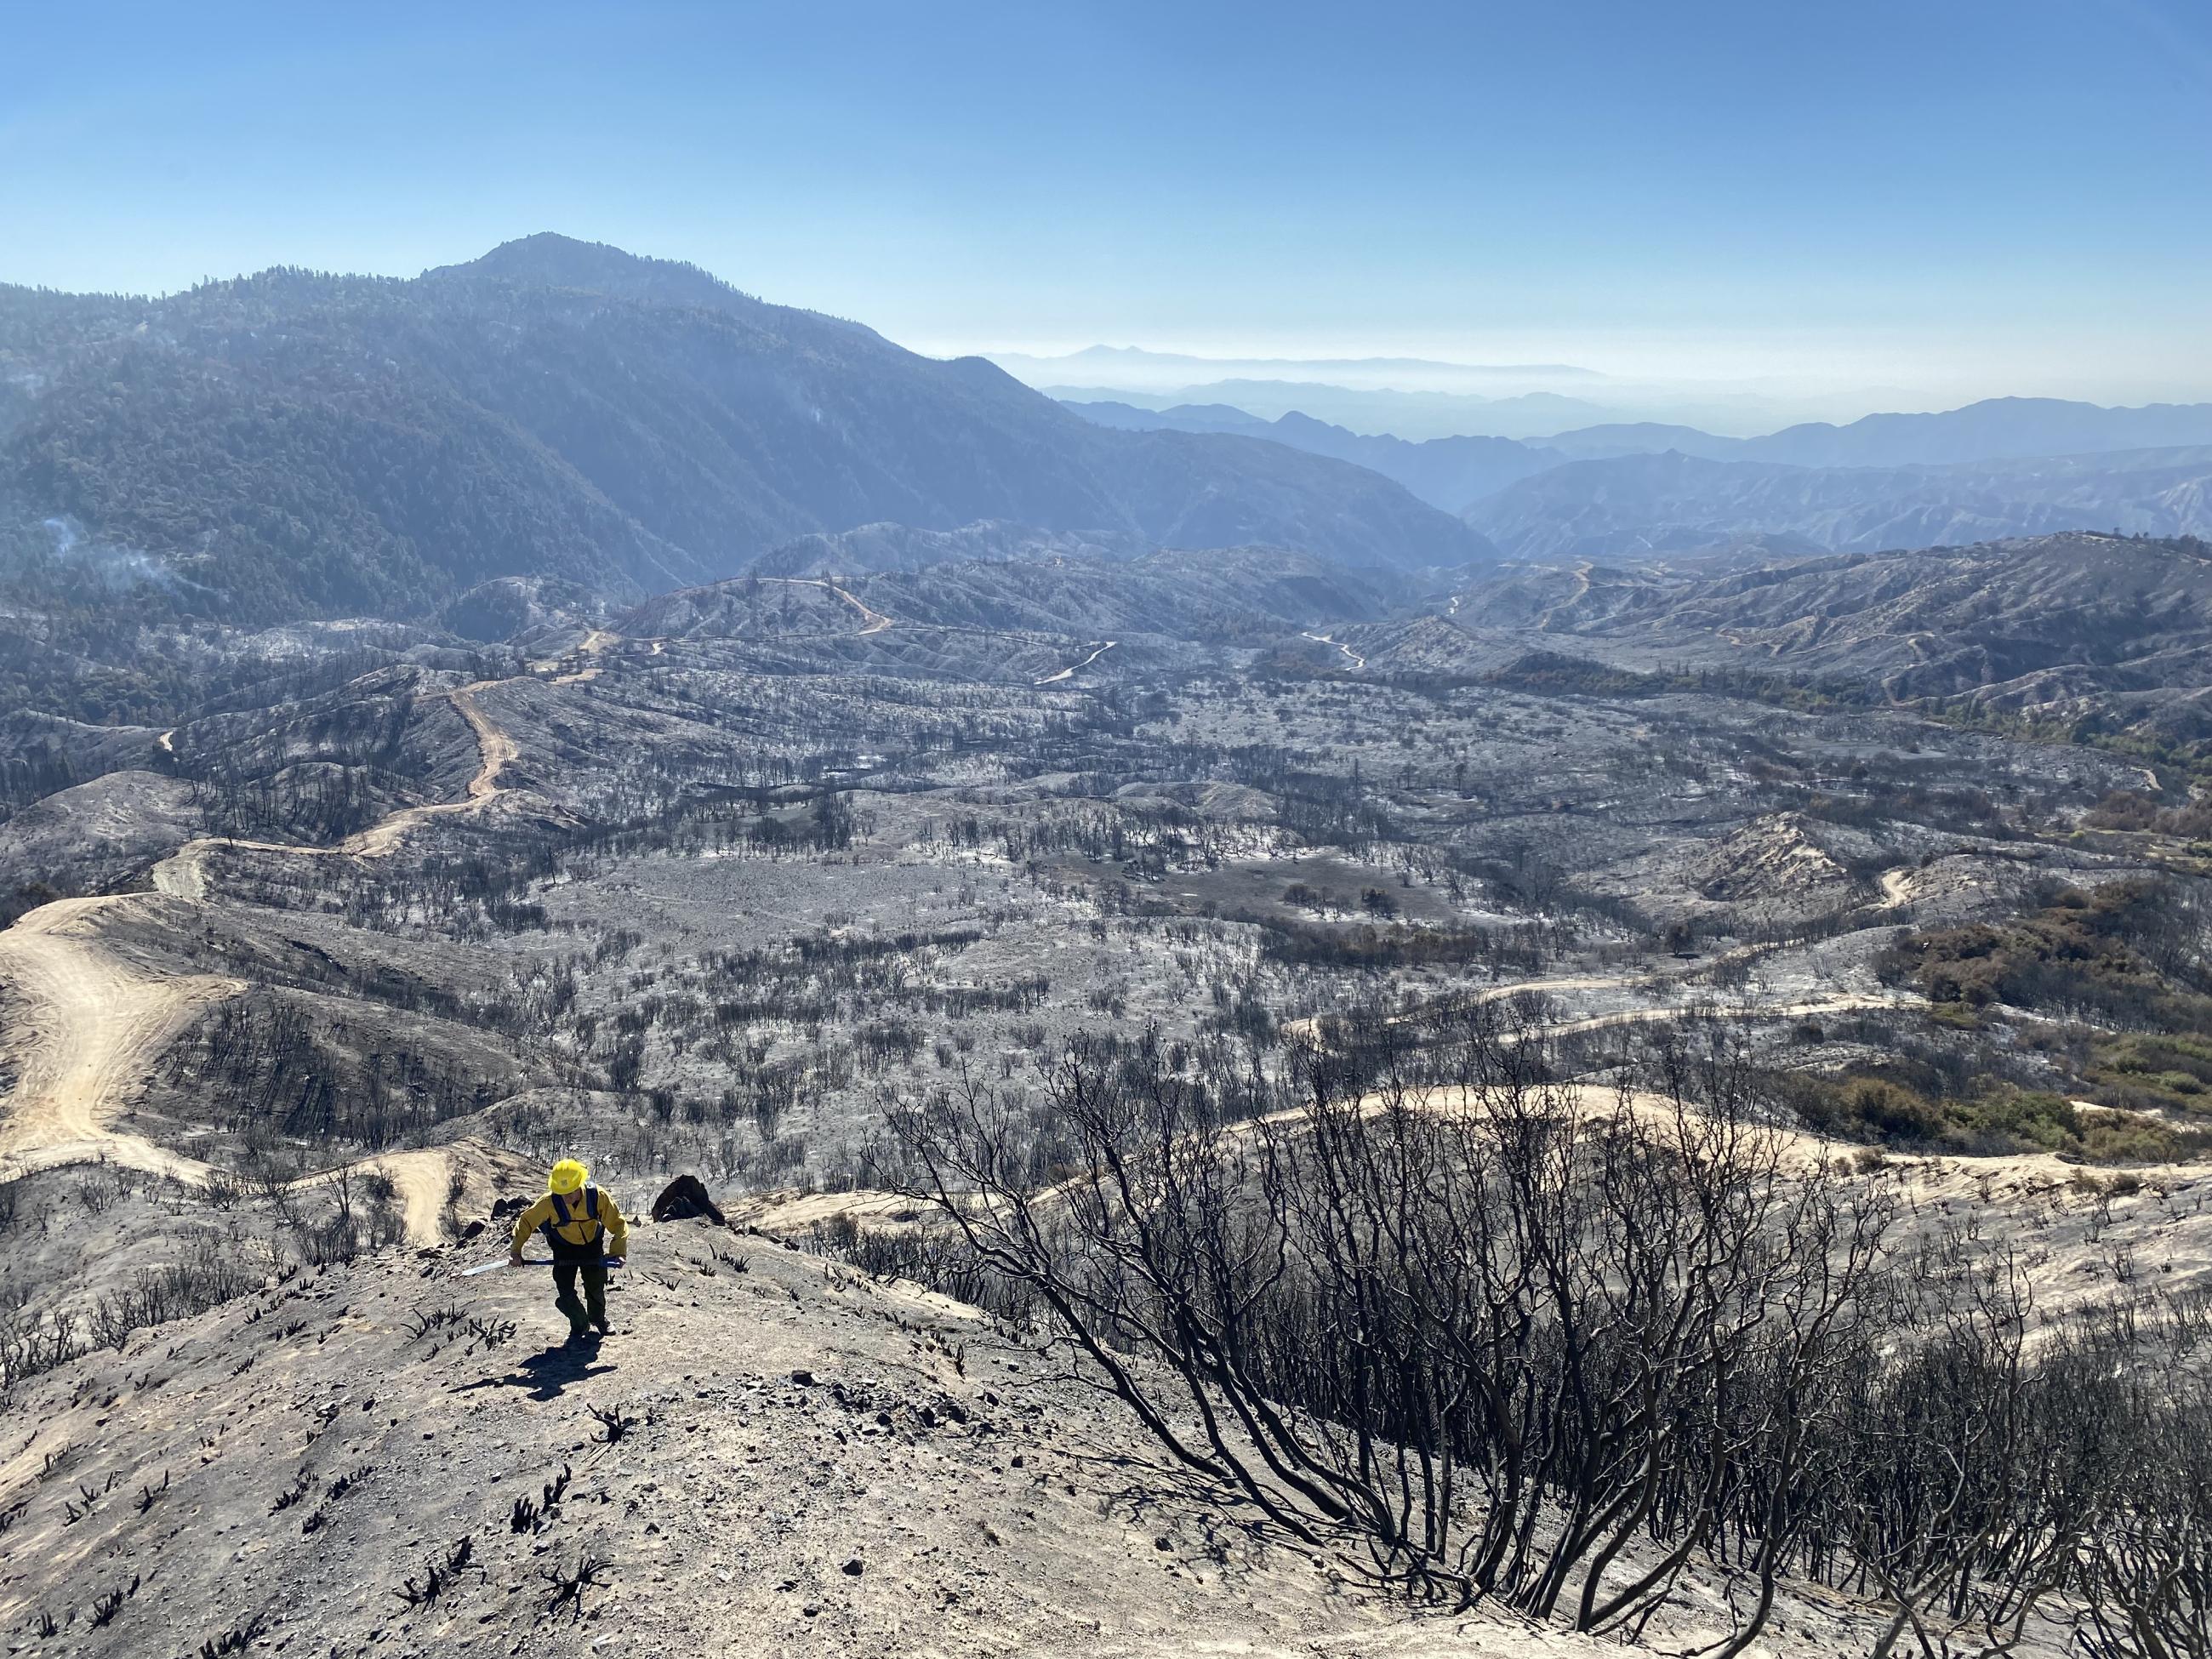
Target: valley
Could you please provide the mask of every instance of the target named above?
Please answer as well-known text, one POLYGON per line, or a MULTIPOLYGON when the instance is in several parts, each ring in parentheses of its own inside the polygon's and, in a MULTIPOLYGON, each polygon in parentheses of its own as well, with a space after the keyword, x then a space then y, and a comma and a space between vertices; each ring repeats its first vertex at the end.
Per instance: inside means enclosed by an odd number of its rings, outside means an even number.
MULTIPOLYGON (((1778 1078, 1995 1065, 2010 1089, 2066 1092, 2081 1085, 2061 1049, 2002 1056, 1972 1032, 1929 1026, 1923 1000, 1884 963, 1900 928, 1998 921, 2058 890, 2195 882, 2193 860, 2168 838, 2099 827, 2159 773, 2117 752, 1960 725, 1942 705, 1789 708, 1781 685, 1711 690, 1558 654, 1552 641, 1653 662, 1678 649, 1603 619, 1545 606, 1538 630, 1329 622, 1231 644, 1206 611, 1170 632, 1103 641, 988 627, 961 566, 932 589, 754 581, 532 640, 508 673, 465 680, 415 671, 389 750, 428 769, 380 817, 323 843, 168 827, 138 842, 136 869, 83 872, 118 896, 57 899, 0 936, 12 1005, 13 1153, 49 1162, 94 1139, 120 1098, 173 1143, 140 1134, 121 1157, 155 1170, 203 1144, 306 1167, 330 1155, 293 1113, 214 1128, 179 1098, 231 1069, 404 1061, 416 1138, 507 1131, 593 1135, 591 1102, 643 1098, 645 1115, 606 1127, 598 1161, 647 1182, 700 1163, 717 1183, 849 1185, 863 1180, 874 1098, 986 1060, 1011 1077, 1098 1016, 1185 1044, 1236 1045, 1264 1070, 1304 1022, 1372 1002, 1413 1012, 1525 993, 1598 1074, 1629 1059, 1604 1047, 1645 1025, 1725 1021, 1778 1078), (238 1027, 212 1048, 198 1030, 226 1003, 238 1027)), ((281 702, 222 720, 231 747, 269 755, 279 796, 325 764, 281 702)), ((204 750, 190 720, 168 730, 173 777, 204 750)), ((76 786, 88 798, 139 787, 128 769, 76 786)), ((21 863, 4 873, 20 890, 67 873, 21 863)), ((2176 1102, 2157 1133, 2196 1133, 2176 1102)))
POLYGON ((401 283, 276 271, 152 302, 9 293, 0 353, 42 366, 0 432, 0 901, 1 1623, 33 1650, 135 1655, 159 1638, 204 1650, 514 1652, 542 1626, 734 1650, 1579 1654, 1633 1639, 1700 1651, 1987 1653, 2146 1659, 2099 1634, 2117 1607, 2187 1628, 2129 1565, 2198 1571, 2212 1128, 2212 671, 2194 453, 2122 447, 2185 412, 2031 410, 1786 432, 1693 458, 1586 430, 1540 457, 1510 439, 1376 440, 1291 416, 1096 425, 975 361, 923 359, 854 324, 756 301, 692 268, 541 237, 401 283), (539 1277, 471 1278, 556 1158, 580 1158, 639 1227, 605 1348, 553 1352, 539 1277), (2075 456, 1895 457, 1992 430, 2118 434, 2075 456), (2110 531, 2083 522, 2139 482, 2167 514, 2110 531), (654 1205, 688 1176, 728 1219, 654 1205), (1943 1457, 1999 1446, 1942 1501, 1943 1457), (1437 504, 1480 473, 1480 511, 1437 504))

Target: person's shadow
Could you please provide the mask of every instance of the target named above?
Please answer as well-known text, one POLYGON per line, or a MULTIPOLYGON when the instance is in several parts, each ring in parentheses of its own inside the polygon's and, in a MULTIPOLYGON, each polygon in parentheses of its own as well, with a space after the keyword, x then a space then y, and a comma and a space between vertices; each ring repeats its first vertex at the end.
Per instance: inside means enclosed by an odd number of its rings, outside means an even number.
POLYGON ((513 1388, 527 1390, 527 1397, 539 1401, 557 1399, 568 1387, 616 1370, 612 1364, 599 1363, 597 1347, 573 1350, 558 1346, 531 1356, 510 1373, 457 1386, 453 1392, 469 1392, 484 1389, 513 1388))

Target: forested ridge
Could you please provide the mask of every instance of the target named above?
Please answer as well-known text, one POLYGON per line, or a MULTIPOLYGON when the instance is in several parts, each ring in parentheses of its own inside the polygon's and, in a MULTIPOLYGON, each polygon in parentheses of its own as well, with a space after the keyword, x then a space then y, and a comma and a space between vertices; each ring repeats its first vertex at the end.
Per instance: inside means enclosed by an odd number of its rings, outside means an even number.
POLYGON ((152 301, 0 288, 0 520, 9 588, 42 601, 81 588, 155 588, 176 611, 246 621, 358 614, 419 617, 495 575, 553 575, 630 599, 722 575, 793 537, 885 520, 948 529, 984 517, 1184 547, 1268 541, 1367 566, 1460 562, 1480 550, 1480 539, 1374 473, 1238 438, 1099 430, 977 359, 938 362, 904 351, 859 325, 754 301, 697 270, 542 236, 410 281, 325 276, 283 268, 152 301))

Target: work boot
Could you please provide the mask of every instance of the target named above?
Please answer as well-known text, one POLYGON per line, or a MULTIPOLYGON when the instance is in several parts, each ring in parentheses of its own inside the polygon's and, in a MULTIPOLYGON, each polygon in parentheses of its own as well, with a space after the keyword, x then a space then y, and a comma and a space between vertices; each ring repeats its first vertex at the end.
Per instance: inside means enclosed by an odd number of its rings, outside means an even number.
POLYGON ((573 1327, 563 1346, 566 1350, 580 1350, 588 1346, 592 1334, 588 1326, 579 1324, 573 1327))
POLYGON ((603 1337, 611 1334, 611 1322, 607 1316, 603 1313, 592 1318, 591 1322, 599 1335, 603 1337))

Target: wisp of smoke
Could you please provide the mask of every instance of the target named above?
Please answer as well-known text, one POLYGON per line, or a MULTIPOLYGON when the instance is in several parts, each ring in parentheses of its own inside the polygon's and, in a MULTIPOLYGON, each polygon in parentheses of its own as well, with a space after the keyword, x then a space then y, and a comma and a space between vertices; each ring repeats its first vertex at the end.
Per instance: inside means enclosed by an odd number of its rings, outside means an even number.
POLYGON ((173 596, 187 591, 220 598, 218 591, 184 577, 143 550, 105 545, 86 537, 74 520, 59 516, 43 520, 43 527, 53 539, 53 556, 97 576, 107 586, 119 587, 138 583, 155 586, 173 596))

